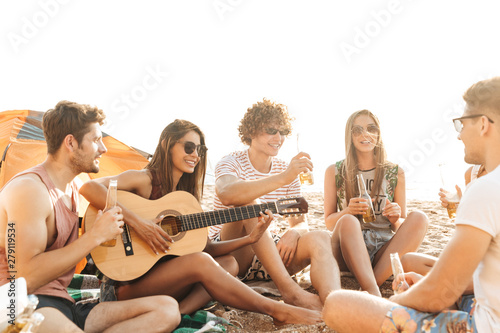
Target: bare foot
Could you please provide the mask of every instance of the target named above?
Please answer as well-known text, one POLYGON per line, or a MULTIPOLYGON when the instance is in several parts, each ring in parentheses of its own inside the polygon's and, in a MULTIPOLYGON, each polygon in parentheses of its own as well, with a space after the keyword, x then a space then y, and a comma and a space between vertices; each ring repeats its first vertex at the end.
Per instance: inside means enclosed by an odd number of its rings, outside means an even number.
POLYGON ((311 310, 283 303, 280 303, 274 315, 272 315, 275 326, 281 326, 287 324, 303 324, 310 325, 319 323, 323 322, 321 312, 315 310, 311 310))
POLYGON ((323 305, 318 295, 313 294, 308 292, 304 290, 299 287, 300 289, 294 294, 289 293, 287 294, 282 293, 283 300, 287 303, 300 307, 313 310, 322 311, 323 305))

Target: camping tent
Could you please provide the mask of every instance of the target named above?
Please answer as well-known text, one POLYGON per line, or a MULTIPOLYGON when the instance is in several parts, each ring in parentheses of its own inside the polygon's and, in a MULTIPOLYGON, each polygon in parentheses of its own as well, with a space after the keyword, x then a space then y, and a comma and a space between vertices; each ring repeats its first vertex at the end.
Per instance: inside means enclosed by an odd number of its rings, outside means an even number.
MULTIPOLYGON (((17 173, 44 161, 46 157, 46 144, 41 127, 41 121, 43 116, 43 112, 27 110, 0 111, 0 188, 17 173)), ((93 174, 82 174, 79 178, 84 181, 105 176, 115 175, 129 169, 142 169, 148 162, 148 154, 130 147, 103 132, 103 141, 108 151, 100 158, 100 169, 99 173, 93 174)), ((81 199, 80 214, 82 215, 86 206, 86 202, 81 199)))

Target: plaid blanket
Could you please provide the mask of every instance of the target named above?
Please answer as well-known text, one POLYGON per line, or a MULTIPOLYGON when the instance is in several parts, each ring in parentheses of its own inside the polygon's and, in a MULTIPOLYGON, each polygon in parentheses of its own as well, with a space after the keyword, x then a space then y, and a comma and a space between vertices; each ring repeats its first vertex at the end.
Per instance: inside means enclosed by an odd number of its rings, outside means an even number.
MULTIPOLYGON (((175 333, 222 332, 226 332, 224 325, 229 325, 228 321, 222 318, 218 317, 211 313, 206 311, 201 310, 191 315, 182 315, 181 322, 174 332, 175 333)), ((77 302, 93 302, 97 301, 100 295, 99 280, 95 275, 75 274, 70 284, 67 289, 71 297, 77 302)))
POLYGON ((181 323, 179 324, 178 328, 173 331, 173 333, 216 332, 227 332, 224 326, 229 324, 225 319, 218 317, 211 313, 203 310, 200 310, 190 316, 188 315, 183 315, 181 319, 181 323))
POLYGON ((75 274, 67 289, 68 293, 76 302, 93 299, 97 299, 99 296, 99 281, 97 277, 93 275, 75 274))

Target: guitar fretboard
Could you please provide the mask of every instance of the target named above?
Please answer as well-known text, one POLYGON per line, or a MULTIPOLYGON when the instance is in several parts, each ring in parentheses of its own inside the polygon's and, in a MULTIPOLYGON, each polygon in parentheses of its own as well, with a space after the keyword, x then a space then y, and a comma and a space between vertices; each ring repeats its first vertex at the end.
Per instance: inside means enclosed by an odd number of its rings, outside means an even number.
POLYGON ((260 216, 260 212, 269 209, 273 214, 277 213, 277 208, 275 202, 238 207, 228 209, 184 215, 180 216, 180 219, 182 223, 181 231, 185 231, 222 224, 248 219, 260 216))

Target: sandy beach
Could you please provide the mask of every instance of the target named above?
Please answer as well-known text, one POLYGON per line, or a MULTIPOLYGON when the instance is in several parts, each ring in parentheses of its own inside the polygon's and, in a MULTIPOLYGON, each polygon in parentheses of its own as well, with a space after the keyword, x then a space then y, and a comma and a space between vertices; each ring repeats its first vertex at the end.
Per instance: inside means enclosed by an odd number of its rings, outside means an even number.
MULTIPOLYGON (((217 303, 214 307, 209 310, 219 316, 226 318, 237 328, 228 327, 228 332, 335 332, 323 324, 313 325, 287 325, 280 327, 273 326, 272 318, 268 316, 235 309, 217 303)), ((454 225, 448 217, 446 209, 442 208, 436 194, 436 201, 428 201, 412 200, 407 202, 407 209, 408 213, 414 210, 420 210, 426 213, 430 220, 430 222, 427 234, 418 252, 434 256, 438 256, 450 238, 454 229, 454 225)), ((326 230, 324 222, 323 193, 319 192, 302 193, 309 205, 309 210, 307 216, 310 230, 326 230)), ((202 206, 205 211, 212 210, 214 187, 208 184, 205 188, 202 206)), ((357 290, 359 289, 359 285, 350 273, 341 273, 342 288, 357 290)), ((384 297, 388 297, 393 294, 390 286, 390 282, 385 282, 381 288, 382 293, 384 297)), ((277 218, 277 222, 280 228, 285 228, 286 224, 281 218, 277 218)), ((298 275, 297 278, 301 282, 302 276, 298 275)), ((307 289, 314 292, 314 288, 310 287, 307 289)), ((279 300, 279 297, 268 296, 274 298, 279 300)))

